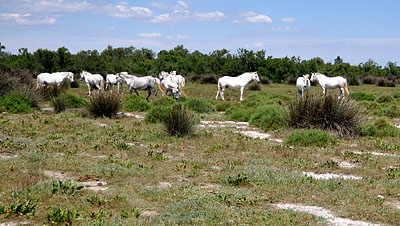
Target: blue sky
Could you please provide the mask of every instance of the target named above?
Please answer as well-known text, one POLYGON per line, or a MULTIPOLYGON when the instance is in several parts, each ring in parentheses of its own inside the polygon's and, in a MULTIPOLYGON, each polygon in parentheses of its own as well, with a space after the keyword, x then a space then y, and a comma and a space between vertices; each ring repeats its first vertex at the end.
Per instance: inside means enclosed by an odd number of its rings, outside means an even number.
POLYGON ((154 1, 64 0, 0 0, 0 42, 6 47, 6 51, 17 53, 19 48, 27 48, 31 53, 39 48, 55 50, 63 45, 73 53, 83 50, 103 50, 109 45, 116 47, 125 47, 148 48, 157 52, 163 49, 168 50, 180 44, 191 51, 198 50, 205 53, 224 48, 235 54, 238 48, 257 50, 265 49, 268 55, 275 57, 298 56, 302 59, 309 59, 318 56, 331 63, 337 56, 341 56, 346 63, 357 64, 365 62, 371 58, 384 67, 388 61, 400 62, 400 13, 400 0, 337 0, 333 1, 323 0, 258 0, 236 1, 230 0, 154 1))

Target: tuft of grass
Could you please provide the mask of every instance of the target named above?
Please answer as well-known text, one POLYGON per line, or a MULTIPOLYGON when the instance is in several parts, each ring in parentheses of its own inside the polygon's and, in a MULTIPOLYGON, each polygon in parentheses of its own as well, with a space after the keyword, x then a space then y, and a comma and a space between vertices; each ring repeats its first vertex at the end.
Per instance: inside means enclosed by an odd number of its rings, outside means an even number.
POLYGON ((141 112, 150 109, 150 105, 145 98, 140 96, 134 95, 126 95, 123 100, 122 108, 127 111, 137 111, 141 112))
POLYGON ((225 113, 226 117, 228 120, 239 121, 249 121, 254 110, 252 109, 244 109, 233 106, 229 108, 228 108, 225 113))
POLYGON ((262 130, 266 131, 272 129, 276 129, 287 126, 287 110, 283 107, 279 105, 260 105, 255 111, 251 117, 250 122, 251 125, 259 126, 262 130))
POLYGON ((359 91, 357 92, 353 92, 349 94, 348 98, 351 98, 357 101, 374 101, 376 100, 376 96, 373 94, 359 91))
MULTIPOLYGON (((175 100, 171 97, 167 96, 163 96, 163 97, 158 98, 152 101, 150 105, 152 106, 150 107, 163 106, 171 106, 175 104, 176 104, 176 100, 175 100)), ((180 97, 179 99, 181 99, 180 97)))
POLYGON ((67 93, 61 96, 66 100, 66 106, 69 108, 78 108, 83 107, 88 105, 87 101, 84 99, 80 97, 73 94, 67 93))
POLYGON ((398 137, 400 134, 399 129, 398 129, 394 126, 389 124, 384 118, 379 118, 373 123, 369 123, 362 126, 361 133, 362 136, 379 137, 398 137))
POLYGON ((244 185, 248 183, 247 179, 248 179, 246 175, 243 175, 239 174, 235 177, 228 176, 225 181, 225 184, 232 186, 237 186, 244 185))
POLYGON ((33 101, 29 98, 20 93, 13 91, 8 95, 3 98, 0 104, 1 108, 6 111, 12 113, 25 113, 32 112, 36 109, 34 109, 35 105, 33 101))
POLYGON ((61 209, 55 209, 50 212, 47 216, 47 219, 50 224, 54 225, 54 224, 58 225, 63 224, 68 225, 72 225, 72 220, 80 216, 79 212, 75 211, 72 211, 68 209, 63 209, 59 208, 61 209))
POLYGON ((165 120, 164 118, 163 124, 165 127, 168 134, 172 136, 177 136, 181 137, 191 135, 195 134, 194 133, 196 128, 197 122, 195 115, 189 110, 184 106, 179 104, 175 104, 177 105, 172 106, 167 114, 165 120))
POLYGON ((166 106, 160 105, 161 106, 156 106, 151 108, 151 109, 145 116, 145 122, 150 123, 156 123, 163 122, 167 116, 168 112, 169 112, 170 106, 166 106))
POLYGON ((188 98, 185 102, 185 106, 186 104, 187 108, 198 113, 207 113, 214 112, 215 110, 214 106, 209 102, 211 101, 201 98, 188 98))
POLYGON ((228 102, 224 102, 216 105, 216 110, 219 111, 225 111, 231 107, 232 105, 232 104, 228 102))
POLYGON ((303 129, 316 128, 324 130, 329 130, 335 132, 337 135, 342 137, 347 136, 355 136, 359 134, 364 116, 363 111, 358 107, 354 101, 348 98, 343 98, 339 99, 335 96, 329 95, 318 97, 311 95, 301 99, 297 99, 289 103, 288 108, 289 115, 288 120, 288 124, 290 127, 303 129))
POLYGON ((294 145, 309 146, 315 146, 319 147, 328 146, 328 145, 337 143, 338 141, 337 139, 326 132, 321 130, 315 130, 309 129, 307 130, 296 130, 292 132, 291 133, 287 138, 285 141, 286 144, 294 145))
POLYGON ((388 95, 384 95, 379 97, 378 97, 376 101, 379 103, 388 103, 393 101, 394 99, 392 96, 388 95))
POLYGON ((29 216, 34 215, 35 209, 37 205, 38 204, 34 204, 29 200, 25 202, 21 202, 19 201, 15 203, 13 203, 7 206, 0 205, 0 216, 3 215, 5 216, 3 217, 16 216, 29 216))
POLYGON ((90 97, 89 101, 90 101, 88 106, 87 107, 88 110, 91 115, 96 118, 105 116, 106 117, 110 118, 116 115, 116 114, 121 107, 121 99, 119 95, 113 93, 103 92, 98 95, 94 95, 90 97))
POLYGON ((52 98, 51 102, 51 106, 53 106, 56 113, 59 113, 66 110, 67 103, 65 99, 66 98, 59 96, 61 97, 56 97, 52 98))

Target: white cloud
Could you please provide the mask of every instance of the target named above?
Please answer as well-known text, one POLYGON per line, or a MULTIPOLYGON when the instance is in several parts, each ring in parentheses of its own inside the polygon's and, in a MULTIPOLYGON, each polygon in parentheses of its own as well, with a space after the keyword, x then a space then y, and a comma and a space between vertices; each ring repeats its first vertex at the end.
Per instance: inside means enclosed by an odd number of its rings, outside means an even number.
POLYGON ((173 16, 172 18, 171 14, 167 13, 168 14, 163 14, 156 16, 152 19, 151 18, 150 22, 155 23, 169 23, 174 21, 173 16))
POLYGON ((146 38, 153 38, 160 37, 163 35, 160 33, 139 33, 138 36, 146 38))
POLYGON ((150 9, 143 7, 130 6, 127 2, 121 2, 115 5, 110 4, 104 7, 107 11, 108 15, 115 17, 122 18, 147 18, 153 16, 153 12, 150 9))
POLYGON ((294 28, 288 27, 275 27, 271 29, 272 31, 285 32, 297 32, 300 31, 294 28))
POLYGON ((255 13, 256 12, 248 12, 242 13, 239 15, 243 18, 233 20, 232 23, 237 24, 241 24, 246 22, 251 23, 272 23, 272 19, 269 16, 255 13))
POLYGON ((285 23, 293 23, 297 20, 293 17, 288 17, 286 18, 282 18, 281 21, 285 23))
POLYGON ((33 14, 26 13, 28 14, 8 13, 0 13, 0 22, 11 25, 30 26, 42 26, 55 25, 57 20, 53 18, 47 16, 41 17, 31 15, 33 14))
POLYGON ((189 7, 187 3, 183 1, 177 1, 177 3, 174 8, 179 10, 182 9, 188 9, 189 7))
POLYGON ((150 6, 160 9, 167 9, 170 7, 166 4, 161 2, 153 2, 149 3, 150 6))
POLYGON ((87 11, 93 7, 92 4, 85 1, 80 1, 76 2, 68 0, 67 1, 61 0, 16 0, 10 1, 4 0, 0 0, 0 5, 5 8, 9 9, 14 12, 24 12, 45 13, 49 13, 66 12, 70 13, 87 11))
POLYGON ((246 44, 245 47, 248 48, 261 48, 265 46, 266 44, 262 42, 253 42, 255 43, 246 44))
POLYGON ((226 17, 226 15, 224 13, 217 11, 213 12, 209 12, 199 13, 195 13, 194 15, 197 20, 204 20, 217 21, 221 20, 221 19, 226 17))
POLYGON ((176 35, 170 35, 166 36, 168 40, 179 41, 188 40, 189 38, 189 37, 185 35, 178 34, 176 35))

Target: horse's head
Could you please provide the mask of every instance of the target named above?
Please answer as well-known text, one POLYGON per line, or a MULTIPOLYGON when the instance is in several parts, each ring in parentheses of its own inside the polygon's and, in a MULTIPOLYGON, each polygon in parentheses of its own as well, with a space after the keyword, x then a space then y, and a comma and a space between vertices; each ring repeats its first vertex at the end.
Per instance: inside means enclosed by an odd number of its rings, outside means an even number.
POLYGON ((80 80, 84 80, 85 78, 85 76, 87 72, 86 71, 82 71, 80 74, 80 80))
POLYGON ((70 82, 74 82, 74 74, 71 72, 67 72, 67 76, 66 76, 68 80, 69 78, 70 82))
POLYGON ((303 74, 303 87, 306 88, 310 86, 310 83, 309 74, 305 74, 304 76, 303 74))
POLYGON ((313 82, 316 80, 317 80, 317 78, 316 73, 312 73, 311 76, 311 77, 310 81, 313 82))
POLYGON ((172 95, 173 98, 177 100, 179 97, 181 93, 181 92, 179 88, 180 87, 175 87, 171 89, 172 95))
POLYGON ((255 82, 259 83, 260 81, 259 77, 257 72, 254 72, 252 76, 252 78, 255 82))
POLYGON ((162 70, 159 74, 159 79, 162 80, 168 76, 169 74, 167 72, 163 71, 162 70))
POLYGON ((176 71, 171 71, 170 74, 172 75, 176 75, 176 71))

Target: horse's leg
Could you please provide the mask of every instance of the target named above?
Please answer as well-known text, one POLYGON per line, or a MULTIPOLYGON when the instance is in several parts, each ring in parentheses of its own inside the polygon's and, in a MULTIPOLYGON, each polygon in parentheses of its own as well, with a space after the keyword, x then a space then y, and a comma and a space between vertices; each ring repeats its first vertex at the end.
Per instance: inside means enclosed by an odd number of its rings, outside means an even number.
POLYGON ((225 88, 221 88, 221 90, 220 95, 223 101, 225 101, 224 94, 224 92, 225 88))
POLYGON ((220 92, 220 87, 218 85, 218 88, 217 93, 215 98, 217 99, 215 100, 218 100, 218 96, 220 92))
POLYGON ((242 98, 243 95, 244 87, 241 87, 240 90, 240 101, 243 101, 243 96, 242 98))
POLYGON ((137 95, 138 97, 139 95, 139 94, 137 90, 138 89, 134 89, 134 90, 137 95))
POLYGON ((90 97, 91 92, 90 94, 90 86, 91 85, 87 84, 88 88, 88 94, 90 97))
POLYGON ((155 95, 156 96, 157 96, 157 92, 155 86, 154 86, 150 89, 152 89, 155 95))
POLYGON ((323 95, 327 94, 326 93, 326 88, 322 87, 323 95))
POLYGON ((151 89, 150 88, 146 89, 148 90, 148 97, 147 95, 146 99, 149 103, 149 98, 151 94, 151 89))

